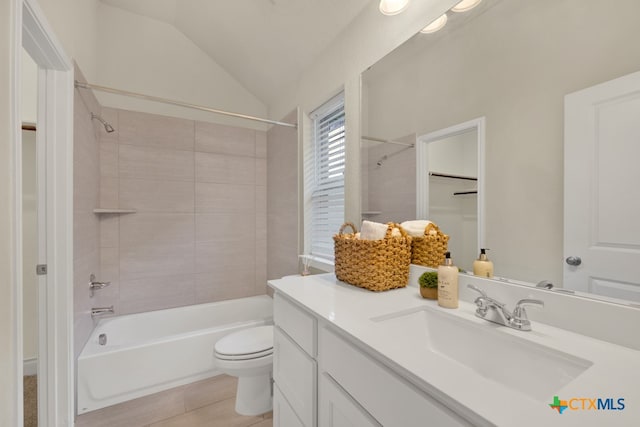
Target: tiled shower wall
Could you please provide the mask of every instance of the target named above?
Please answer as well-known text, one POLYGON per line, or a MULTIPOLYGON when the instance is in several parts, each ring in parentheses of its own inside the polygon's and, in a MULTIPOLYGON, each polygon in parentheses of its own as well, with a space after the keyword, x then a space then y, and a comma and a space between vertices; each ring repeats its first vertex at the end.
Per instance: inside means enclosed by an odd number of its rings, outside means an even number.
POLYGON ((112 133, 100 132, 100 182, 99 203, 102 208, 136 209, 136 214, 100 214, 101 280, 112 281, 112 286, 100 292, 101 305, 113 304, 118 315, 263 294, 266 290, 266 132, 129 111, 103 108, 103 117, 117 129, 112 133))
MULTIPOLYGON (((298 142, 297 129, 288 127, 274 126, 267 132, 268 148, 268 225, 268 279, 277 279, 284 276, 298 273, 298 225, 299 219, 298 212, 298 142)), ((283 122, 292 123, 297 123, 297 110, 295 110, 282 119, 283 122)))
POLYGON ((385 223, 390 221, 399 222, 415 219, 416 211, 416 186, 415 149, 407 149, 402 146, 387 144, 381 144, 362 151, 367 156, 363 159, 365 171, 362 176, 367 178, 367 184, 362 186, 367 189, 367 197, 364 197, 362 211, 367 212, 380 212, 380 213, 362 217, 365 219, 385 223), (382 158, 386 155, 390 157, 386 159, 382 158), (376 164, 381 161, 381 166, 376 164))

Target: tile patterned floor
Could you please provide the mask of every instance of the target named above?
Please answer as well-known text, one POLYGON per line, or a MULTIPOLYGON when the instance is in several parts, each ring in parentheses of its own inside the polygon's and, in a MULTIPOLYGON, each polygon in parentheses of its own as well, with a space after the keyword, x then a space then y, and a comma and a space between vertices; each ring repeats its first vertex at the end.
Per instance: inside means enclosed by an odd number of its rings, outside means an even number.
POLYGON ((234 409, 237 378, 228 376, 222 375, 216 377, 179 387, 98 410, 77 417, 76 422, 77 427, 226 427, 272 427, 272 413, 253 417, 238 415, 234 409))

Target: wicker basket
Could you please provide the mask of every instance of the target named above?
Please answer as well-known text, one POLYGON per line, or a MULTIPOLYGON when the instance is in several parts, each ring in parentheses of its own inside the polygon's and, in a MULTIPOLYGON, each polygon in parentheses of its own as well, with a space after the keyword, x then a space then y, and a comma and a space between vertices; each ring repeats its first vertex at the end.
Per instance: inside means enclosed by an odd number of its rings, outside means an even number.
POLYGON ((412 237, 411 263, 436 268, 444 262, 445 254, 448 244, 449 236, 441 232, 437 225, 433 223, 429 223, 425 228, 424 237, 412 237))
POLYGON ((389 222, 385 238, 380 240, 363 240, 355 237, 356 229, 352 223, 344 223, 340 229, 339 233, 334 235, 335 267, 335 274, 338 279, 352 285, 374 291, 382 291, 406 286, 408 282, 411 257, 411 237, 397 224, 389 222), (396 238, 391 236, 394 226, 400 230, 401 236, 396 238), (345 227, 352 227, 353 233, 344 233, 345 227))

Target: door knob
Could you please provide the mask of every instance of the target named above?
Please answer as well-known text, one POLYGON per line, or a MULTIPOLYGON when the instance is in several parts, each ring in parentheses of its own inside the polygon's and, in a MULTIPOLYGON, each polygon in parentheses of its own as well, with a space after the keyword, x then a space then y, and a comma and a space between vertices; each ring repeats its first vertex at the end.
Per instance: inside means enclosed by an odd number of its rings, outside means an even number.
POLYGON ((569 265, 574 266, 578 266, 580 265, 582 261, 580 257, 572 256, 570 256, 566 258, 566 263, 569 265))

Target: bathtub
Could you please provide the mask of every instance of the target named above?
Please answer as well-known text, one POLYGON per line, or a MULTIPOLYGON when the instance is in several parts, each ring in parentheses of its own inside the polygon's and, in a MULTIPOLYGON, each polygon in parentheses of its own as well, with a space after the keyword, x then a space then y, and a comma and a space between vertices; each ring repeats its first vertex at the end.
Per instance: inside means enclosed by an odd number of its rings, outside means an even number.
POLYGON ((115 317, 100 320, 78 358, 77 367, 77 407, 80 414, 220 374, 214 366, 213 351, 216 341, 232 332, 250 327, 273 323, 272 299, 267 295, 239 299, 115 317), (99 345, 100 334, 106 334, 106 345, 99 345))

